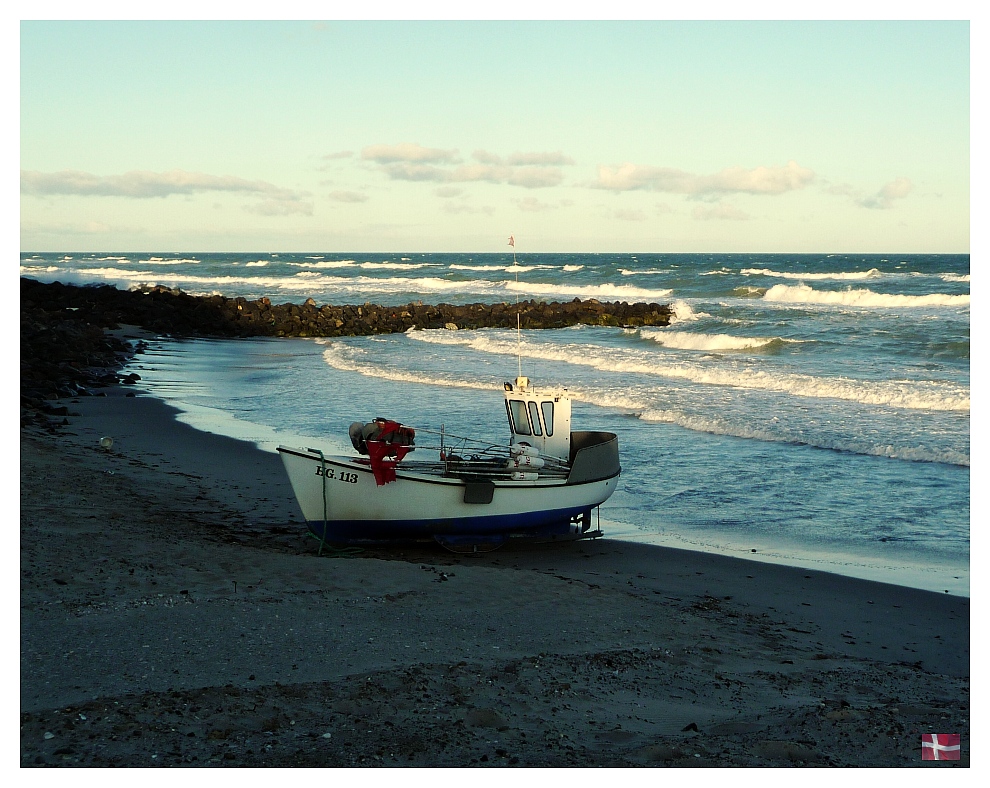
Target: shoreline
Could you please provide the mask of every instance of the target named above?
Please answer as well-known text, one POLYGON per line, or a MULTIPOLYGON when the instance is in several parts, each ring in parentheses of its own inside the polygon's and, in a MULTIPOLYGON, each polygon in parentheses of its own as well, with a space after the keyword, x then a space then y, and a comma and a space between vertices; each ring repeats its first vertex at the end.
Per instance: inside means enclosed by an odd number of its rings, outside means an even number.
POLYGON ((308 539, 278 457, 241 441, 198 430, 175 419, 177 410, 157 399, 110 388, 105 396, 66 401, 68 422, 55 437, 31 426, 21 430, 21 765, 83 765, 744 766, 803 765, 920 766, 920 732, 943 731, 963 734, 962 766, 969 766, 969 599, 793 567, 613 539, 501 550, 469 559, 432 547, 367 549, 353 558, 317 556, 315 540, 308 539), (104 434, 115 439, 110 452, 98 448, 104 434))
MULTIPOLYGON (((880 550, 851 546, 846 552, 789 539, 785 536, 770 539, 743 533, 720 533, 714 538, 708 533, 679 529, 656 516, 648 520, 630 518, 628 513, 619 514, 620 519, 612 519, 615 513, 606 505, 601 522, 607 536, 617 540, 697 551, 761 562, 834 573, 846 576, 912 588, 970 597, 970 565, 919 554, 917 550, 899 550, 895 545, 885 545, 880 550)), ((352 450, 344 430, 328 434, 300 435, 279 431, 254 421, 243 420, 208 404, 192 404, 173 384, 174 371, 165 375, 148 370, 155 362, 143 363, 139 354, 125 370, 140 373, 145 379, 134 387, 153 397, 160 397, 180 411, 175 415, 179 421, 202 431, 251 442, 274 454, 276 445, 303 446, 321 445, 330 453, 346 453, 352 450)), ((157 362, 163 355, 184 359, 186 352, 176 355, 176 349, 165 350, 169 340, 149 341, 146 351, 153 351, 157 362)), ((306 343, 305 339, 292 340, 265 338, 236 339, 257 348, 262 354, 271 352, 267 343, 297 342, 306 343)))

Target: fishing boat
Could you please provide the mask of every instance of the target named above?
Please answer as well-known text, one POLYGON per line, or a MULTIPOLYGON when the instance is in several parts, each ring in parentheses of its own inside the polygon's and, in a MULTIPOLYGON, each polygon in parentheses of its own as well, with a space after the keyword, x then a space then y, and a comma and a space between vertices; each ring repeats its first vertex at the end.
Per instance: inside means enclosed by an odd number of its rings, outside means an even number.
POLYGON ((571 401, 565 391, 539 391, 522 375, 503 385, 503 398, 510 434, 507 444, 491 445, 477 439, 420 429, 385 418, 353 424, 349 430, 354 456, 327 456, 321 449, 277 447, 308 527, 322 542, 343 545, 433 540, 458 553, 492 550, 515 538, 551 540, 597 537, 602 533, 592 522, 592 514, 616 490, 620 472, 618 438, 613 432, 571 431, 571 401))
MULTIPOLYGON (((367 423, 356 422, 348 429, 355 456, 326 456, 321 449, 277 447, 309 530, 324 543, 353 544, 434 540, 454 552, 478 552, 496 549, 512 538, 554 540, 600 537, 601 529, 592 525, 592 514, 616 490, 620 472, 617 435, 609 432, 571 431, 571 400, 564 390, 538 391, 522 373, 520 354, 518 377, 502 386, 510 437, 506 444, 494 445, 475 438, 422 430, 382 417, 367 423), (416 444, 425 437, 435 439, 432 445, 416 444), (406 459, 415 450, 417 459, 406 459)), ((517 270, 514 236, 508 238, 513 251, 513 267, 517 270)), ((517 343, 521 334, 517 309, 517 343)))

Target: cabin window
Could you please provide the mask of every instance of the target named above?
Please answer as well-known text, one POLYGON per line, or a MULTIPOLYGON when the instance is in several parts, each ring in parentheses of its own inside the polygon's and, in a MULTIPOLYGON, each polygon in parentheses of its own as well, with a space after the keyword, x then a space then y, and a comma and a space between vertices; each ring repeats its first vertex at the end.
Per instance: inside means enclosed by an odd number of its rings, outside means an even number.
POLYGON ((553 425, 554 409, 554 405, 553 401, 546 401, 541 403, 541 406, 543 414, 543 420, 547 437, 548 436, 552 436, 554 429, 553 425))
POLYGON ((509 400, 507 403, 509 410, 511 424, 514 433, 520 435, 531 435, 532 431, 529 425, 525 401, 520 400, 509 400))
POLYGON ((534 434, 538 436, 542 435, 539 412, 537 404, 535 401, 530 401, 528 404, 534 434))

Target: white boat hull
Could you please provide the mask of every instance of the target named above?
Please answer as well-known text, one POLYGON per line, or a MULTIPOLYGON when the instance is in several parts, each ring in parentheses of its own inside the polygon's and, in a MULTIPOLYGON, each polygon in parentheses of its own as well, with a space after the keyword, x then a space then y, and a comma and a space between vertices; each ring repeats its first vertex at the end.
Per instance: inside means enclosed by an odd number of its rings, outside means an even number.
POLYGON ((395 481, 378 486, 368 460, 359 457, 323 456, 317 450, 278 447, 305 520, 314 535, 331 543, 425 540, 434 539, 450 546, 460 543, 498 543, 515 536, 542 537, 579 536, 589 531, 591 511, 607 499, 617 487, 619 475, 617 439, 609 433, 585 433, 607 439, 587 450, 595 455, 593 462, 575 463, 569 477, 530 480, 484 479, 475 475, 461 478, 416 471, 416 462, 399 463, 395 481))

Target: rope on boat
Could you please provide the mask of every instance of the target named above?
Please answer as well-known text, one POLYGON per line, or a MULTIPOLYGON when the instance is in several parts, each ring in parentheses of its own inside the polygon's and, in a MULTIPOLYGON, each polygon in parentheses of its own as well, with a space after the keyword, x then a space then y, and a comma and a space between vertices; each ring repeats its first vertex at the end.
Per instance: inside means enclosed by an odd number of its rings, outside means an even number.
POLYGON ((323 528, 318 555, 321 555, 325 545, 328 523, 328 512, 326 482, 326 461, 323 451, 319 449, 308 449, 319 454, 321 461, 322 503, 323 501, 323 528))
MULTIPOLYGON (((323 510, 323 529, 321 537, 319 537, 320 545, 318 552, 318 556, 322 556, 323 552, 326 547, 326 538, 328 527, 328 512, 326 482, 326 461, 322 450, 310 448, 308 450, 319 455, 321 460, 321 466, 323 510)), ((362 548, 350 546, 341 548, 328 547, 330 557, 352 557, 362 552, 362 548)), ((310 535, 316 538, 315 535, 310 532, 310 535)))

